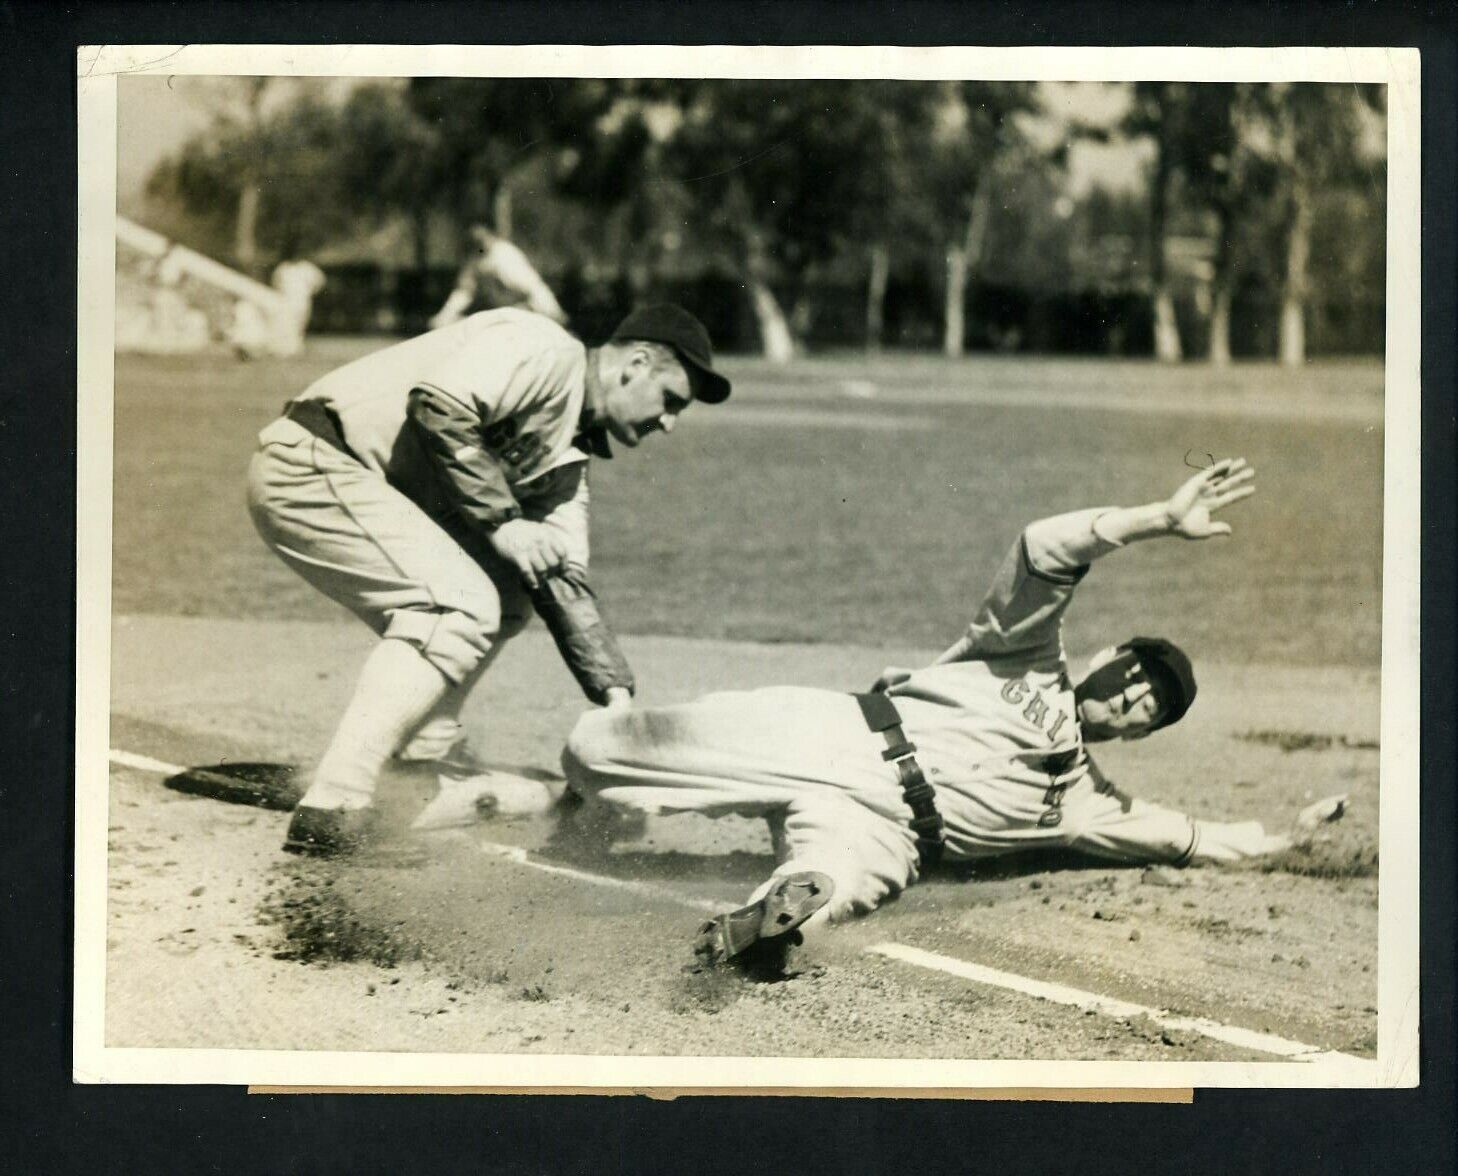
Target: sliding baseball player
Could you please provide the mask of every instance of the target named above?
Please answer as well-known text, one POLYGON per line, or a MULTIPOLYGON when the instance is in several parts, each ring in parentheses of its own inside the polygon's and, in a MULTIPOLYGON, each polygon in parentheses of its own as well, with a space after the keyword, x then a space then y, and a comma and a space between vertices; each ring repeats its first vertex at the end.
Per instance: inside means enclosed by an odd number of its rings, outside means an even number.
POLYGON ((1346 797, 1331 797, 1304 810, 1291 833, 1269 834, 1259 822, 1210 822, 1126 795, 1101 774, 1088 749, 1097 742, 1144 737, 1181 719, 1197 696, 1189 658, 1167 640, 1139 637, 1100 651, 1076 687, 1070 677, 1061 634, 1063 614, 1092 562, 1137 542, 1170 537, 1201 541, 1231 533, 1215 515, 1255 492, 1254 472, 1243 459, 1222 460, 1184 482, 1169 499, 1134 508, 1096 508, 1047 518, 1029 525, 1014 543, 963 636, 930 665, 917 670, 892 668, 863 696, 795 686, 717 693, 675 706, 587 713, 572 732, 562 759, 571 791, 640 812, 761 815, 769 821, 780 865, 746 906, 705 923, 696 949, 711 962, 779 960, 810 918, 835 920, 870 911, 937 861, 966 861, 1044 847, 1065 847, 1120 863, 1186 865, 1233 862, 1286 849, 1343 813, 1346 797))

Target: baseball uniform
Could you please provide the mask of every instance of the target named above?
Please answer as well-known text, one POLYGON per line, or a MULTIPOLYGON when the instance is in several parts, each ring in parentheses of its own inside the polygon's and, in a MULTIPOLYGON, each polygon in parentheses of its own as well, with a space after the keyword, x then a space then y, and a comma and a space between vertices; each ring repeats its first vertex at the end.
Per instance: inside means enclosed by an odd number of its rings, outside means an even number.
MULTIPOLYGON (((1105 510, 1084 510, 1031 524, 1012 547, 961 640, 936 663, 887 689, 943 818, 946 860, 969 860, 1040 847, 1063 846, 1122 862, 1183 864, 1230 860, 1267 851, 1272 844, 1259 823, 1211 823, 1124 795, 1101 776, 1084 747, 1062 643, 1061 618, 1091 562, 1119 546, 1101 537, 1096 524, 1105 510)), ((584 715, 570 737, 562 762, 574 791, 645 812, 760 815, 769 820, 780 864, 774 876, 820 871, 835 881, 830 918, 866 912, 916 879, 920 868, 918 844, 896 766, 883 757, 888 741, 871 731, 854 696, 820 689, 776 688, 714 694, 681 705, 584 715)))
POLYGON ((373 353, 328 374, 308 388, 280 419, 263 430, 249 477, 249 505, 262 538, 302 577, 356 614, 381 635, 412 643, 452 684, 466 685, 498 647, 528 621, 530 604, 519 576, 488 545, 490 531, 510 519, 525 517, 558 530, 567 549, 570 576, 581 586, 586 605, 573 611, 591 637, 562 646, 587 695, 600 702, 609 686, 633 687, 631 671, 594 609, 584 578, 589 556, 587 454, 576 445, 590 373, 584 346, 555 323, 524 310, 491 311, 373 353))
POLYGON ((565 321, 566 315, 550 289, 521 249, 503 238, 494 237, 478 247, 478 252, 463 266, 454 289, 441 310, 432 321, 433 326, 449 325, 474 306, 497 307, 522 307, 559 322, 565 321))

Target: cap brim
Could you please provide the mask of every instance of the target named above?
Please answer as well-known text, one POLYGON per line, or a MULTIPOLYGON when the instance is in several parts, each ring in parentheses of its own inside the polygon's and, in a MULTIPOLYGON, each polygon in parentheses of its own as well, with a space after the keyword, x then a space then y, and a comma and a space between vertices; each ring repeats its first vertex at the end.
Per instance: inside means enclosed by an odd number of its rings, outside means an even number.
POLYGON ((731 382, 721 374, 698 364, 686 357, 682 357, 689 375, 695 398, 705 403, 721 403, 729 397, 731 392, 731 382))

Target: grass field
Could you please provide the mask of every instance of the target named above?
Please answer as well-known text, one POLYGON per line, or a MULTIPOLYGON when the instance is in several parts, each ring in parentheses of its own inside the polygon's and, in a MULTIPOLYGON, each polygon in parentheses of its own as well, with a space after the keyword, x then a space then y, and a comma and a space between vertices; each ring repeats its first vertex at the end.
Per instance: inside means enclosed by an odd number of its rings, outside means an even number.
MULTIPOLYGON (((1231 541, 1150 543, 1102 562, 1080 589, 1066 631, 1074 658, 1135 632, 1169 635, 1191 650, 1203 685, 1191 718, 1155 739, 1107 747, 1099 762, 1128 790, 1208 818, 1285 821, 1314 796, 1350 790, 1355 807, 1322 850, 1232 871, 1138 872, 1041 857, 931 877, 870 917, 835 929, 785 984, 739 986, 685 973, 687 945, 702 911, 734 904, 771 867, 767 834, 746 822, 667 817, 641 841, 589 859, 565 855, 552 823, 486 823, 436 838, 421 869, 302 865, 278 852, 286 814, 238 808, 158 786, 173 768, 249 764, 301 779, 346 702, 370 634, 286 570, 254 535, 244 505, 244 474, 257 431, 306 383, 369 344, 317 339, 301 361, 241 364, 227 358, 117 359, 111 746, 130 755, 113 763, 108 824, 107 1039, 112 1045, 576 1054, 798 1055, 871 1058, 1097 1058, 1170 1061, 1270 1061, 1271 1053, 1131 1015, 1090 1012, 912 967, 880 954, 889 943, 1368 1058, 1375 1050, 1382 415, 1380 364, 1315 365, 1303 371, 976 357, 954 364, 929 356, 823 356, 782 368, 732 358, 733 401, 691 410, 673 435, 594 467, 594 578, 650 702, 782 681, 854 689, 886 663, 928 656, 960 632, 1006 547, 1026 522, 1054 511, 1163 496, 1208 454, 1243 453, 1259 469, 1260 493, 1231 511, 1231 541)), ((463 716, 474 739, 500 767, 550 771, 583 700, 539 626, 510 644, 463 716)))
MULTIPOLYGON (((1007 546, 1024 524, 1045 514, 1092 505, 1145 501, 1169 492, 1204 454, 1244 454, 1259 470, 1260 493, 1231 514, 1236 539, 1194 547, 1162 542, 1099 566, 1068 619, 1070 651, 1087 651, 1135 631, 1167 634, 1200 658, 1374 666, 1380 649, 1381 371, 1377 364, 1319 365, 1293 375, 1270 367, 1164 369, 1149 364, 886 356, 808 360, 787 369, 731 360, 739 391, 728 406, 693 408, 674 435, 594 467, 594 570, 606 611, 621 631, 750 640, 941 646, 958 633, 1007 546)), ((115 610, 126 613, 324 618, 339 611, 292 576, 257 540, 243 506, 243 476, 256 432, 308 381, 372 343, 326 340, 301 361, 242 364, 226 358, 119 359, 116 388, 115 610)))

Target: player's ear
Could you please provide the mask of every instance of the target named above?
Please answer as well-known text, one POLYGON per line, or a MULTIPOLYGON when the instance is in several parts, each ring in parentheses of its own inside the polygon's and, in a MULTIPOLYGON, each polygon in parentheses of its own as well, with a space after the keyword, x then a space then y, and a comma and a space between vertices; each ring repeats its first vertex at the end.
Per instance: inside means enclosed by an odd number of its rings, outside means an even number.
POLYGON ((635 375, 651 366, 651 356, 647 349, 640 344, 633 344, 622 366, 621 373, 622 382, 626 383, 635 375))

